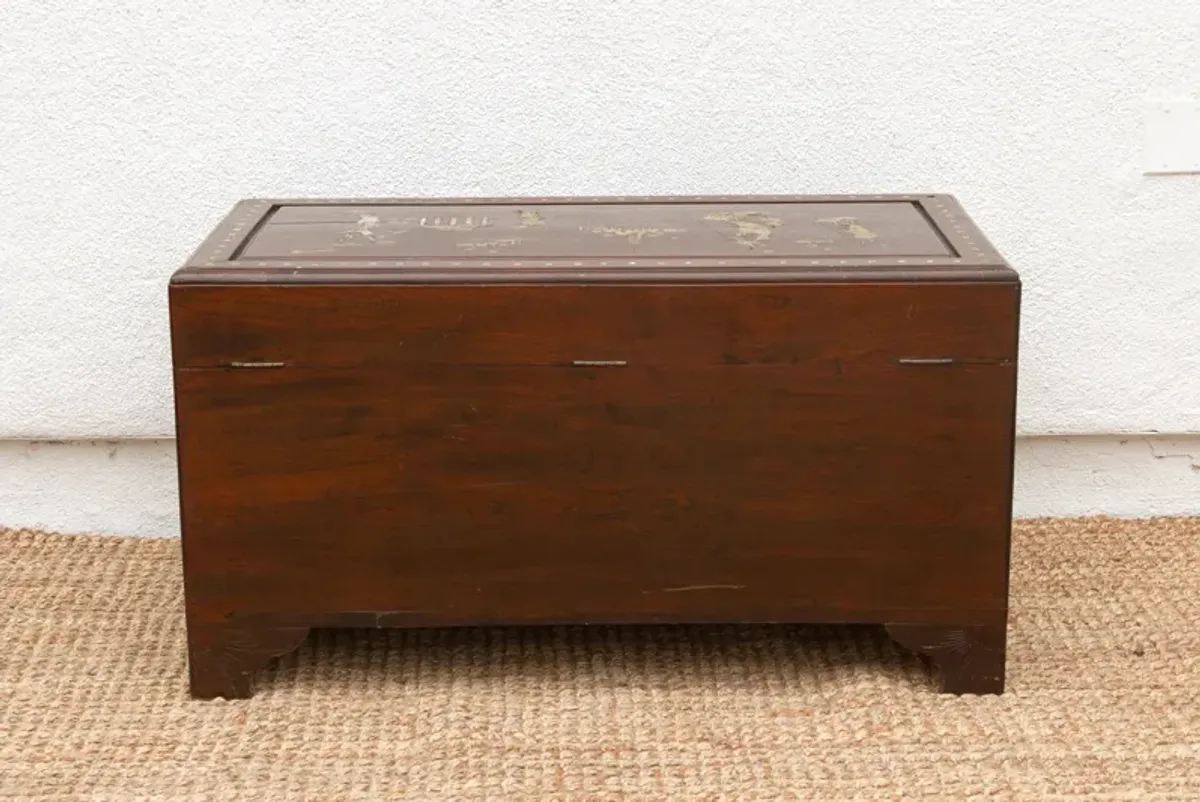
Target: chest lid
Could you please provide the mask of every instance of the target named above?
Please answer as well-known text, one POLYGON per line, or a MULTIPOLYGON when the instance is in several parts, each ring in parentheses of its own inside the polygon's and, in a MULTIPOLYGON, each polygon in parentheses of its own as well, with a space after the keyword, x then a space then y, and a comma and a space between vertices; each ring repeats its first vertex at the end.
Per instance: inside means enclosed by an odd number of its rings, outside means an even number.
POLYGON ((392 284, 708 282, 881 281, 1014 281, 1016 276, 951 195, 857 196, 724 196, 431 199, 307 199, 249 200, 239 203, 175 277, 173 283, 383 283, 392 284))

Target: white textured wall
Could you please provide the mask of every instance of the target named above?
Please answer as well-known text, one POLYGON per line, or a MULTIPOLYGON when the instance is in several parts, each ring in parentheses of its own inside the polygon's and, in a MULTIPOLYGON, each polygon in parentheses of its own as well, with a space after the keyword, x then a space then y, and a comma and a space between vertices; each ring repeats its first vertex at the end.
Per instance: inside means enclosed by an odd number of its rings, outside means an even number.
MULTIPOLYGON (((1200 5, 1193 0, 1130 4, 1117 0, 758 1, 754 0, 501 0, 462 2, 179 0, 151 4, 108 0, 6 0, 0 7, 0 439, 157 438, 171 433, 166 279, 237 198, 266 195, 442 195, 945 191, 956 193, 1026 280, 1019 426, 1023 433, 1200 432, 1200 176, 1144 177, 1140 162, 1144 99, 1200 97, 1200 5)), ((128 477, 167 468, 150 454, 128 477)), ((167 487, 174 476, 156 473, 142 487, 167 487)))
POLYGON ((1023 432, 1200 431, 1200 176, 1146 178, 1141 174, 1142 100, 1150 96, 1200 96, 1200 5, 1193 0, 1129 3, 1119 0, 925 0, 822 0, 762 2, 751 0, 503 0, 459 2, 180 0, 155 3, 73 0, 6 0, 0 13, 0 246, 1 436, 80 437, 159 436, 171 433, 165 300, 166 278, 237 198, 254 195, 692 193, 946 190, 957 194, 1024 275, 1026 294, 1020 423, 1023 432))

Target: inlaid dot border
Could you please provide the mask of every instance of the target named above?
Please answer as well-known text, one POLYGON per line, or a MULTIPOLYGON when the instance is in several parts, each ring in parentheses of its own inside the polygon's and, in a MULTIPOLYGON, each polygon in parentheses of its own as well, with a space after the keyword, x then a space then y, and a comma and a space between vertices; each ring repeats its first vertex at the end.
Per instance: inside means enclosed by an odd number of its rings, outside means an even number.
POLYGON ((297 270, 335 268, 425 268, 430 269, 471 267, 552 269, 590 267, 626 267, 763 268, 764 260, 748 258, 734 259, 703 259, 547 260, 530 259, 473 261, 413 259, 362 260, 230 260, 238 247, 272 208, 284 205, 490 205, 618 203, 746 203, 750 204, 890 201, 919 203, 934 211, 933 222, 946 235, 953 231, 952 243, 960 256, 922 259, 904 258, 794 258, 777 260, 780 268, 900 265, 917 264, 951 266, 963 264, 967 257, 983 261, 999 260, 998 254, 975 239, 978 231, 939 195, 877 194, 873 195, 779 196, 691 195, 669 196, 592 196, 509 198, 400 198, 292 199, 260 200, 246 203, 237 215, 230 218, 219 239, 206 243, 207 257, 191 263, 193 267, 253 269, 279 268, 297 270))
POLYGON ((943 235, 954 233, 951 243, 961 255, 984 261, 997 260, 999 255, 975 237, 981 237, 974 225, 964 219, 958 207, 948 205, 943 196, 937 196, 933 199, 926 199, 922 202, 938 213, 933 219, 934 224, 941 228, 943 235))
POLYGON ((201 262, 202 266, 210 267, 235 264, 228 259, 249 234, 251 229, 261 221, 269 210, 281 202, 263 201, 247 203, 240 213, 230 218, 230 226, 225 232, 225 236, 212 244, 208 259, 201 262))

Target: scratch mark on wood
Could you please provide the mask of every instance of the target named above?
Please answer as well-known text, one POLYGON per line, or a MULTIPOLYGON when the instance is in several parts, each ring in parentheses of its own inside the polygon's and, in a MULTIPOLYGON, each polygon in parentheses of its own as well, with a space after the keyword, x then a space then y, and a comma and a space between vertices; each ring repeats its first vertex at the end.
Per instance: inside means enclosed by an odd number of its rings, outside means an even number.
MULTIPOLYGON (((694 592, 698 591, 719 590, 742 590, 746 588, 746 585, 736 584, 704 584, 700 585, 693 585, 663 588, 660 592, 667 593, 694 592)), ((648 593, 653 591, 644 591, 648 593)))
POLYGON ((504 487, 519 486, 523 486, 531 483, 527 481, 516 480, 514 481, 502 481, 488 482, 472 483, 460 486, 464 489, 480 489, 504 487))

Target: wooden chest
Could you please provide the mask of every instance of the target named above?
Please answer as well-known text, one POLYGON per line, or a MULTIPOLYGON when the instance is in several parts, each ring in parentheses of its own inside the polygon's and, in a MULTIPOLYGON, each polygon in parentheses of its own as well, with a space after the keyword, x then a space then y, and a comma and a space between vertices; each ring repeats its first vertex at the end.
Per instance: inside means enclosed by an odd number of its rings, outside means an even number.
POLYGON ((999 692, 1003 689, 1020 284, 1017 276, 949 195, 892 196, 250 201, 240 203, 170 283, 191 689, 197 697, 249 696, 253 670, 298 645, 311 627, 633 622, 872 622, 886 625, 894 639, 933 658, 949 692, 999 692))

